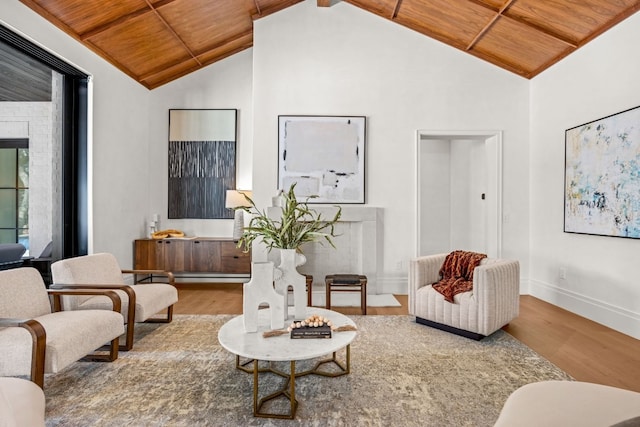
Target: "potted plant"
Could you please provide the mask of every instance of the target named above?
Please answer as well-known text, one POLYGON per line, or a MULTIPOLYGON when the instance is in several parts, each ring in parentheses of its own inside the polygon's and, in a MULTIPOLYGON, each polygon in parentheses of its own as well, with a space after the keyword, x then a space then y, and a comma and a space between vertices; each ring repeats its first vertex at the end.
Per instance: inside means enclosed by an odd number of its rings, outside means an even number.
MULTIPOLYGON (((307 201, 303 202, 298 201, 294 191, 296 183, 293 183, 287 192, 282 193, 283 201, 281 219, 271 219, 264 210, 259 210, 252 199, 244 195, 251 206, 238 208, 252 215, 248 226, 244 228, 243 233, 238 242, 238 247, 243 247, 245 251, 249 251, 256 239, 261 238, 269 251, 274 248, 283 249, 294 249, 299 252, 302 244, 310 242, 327 242, 335 248, 332 238, 336 236, 334 227, 342 215, 340 206, 332 219, 326 219, 307 205, 307 201)), ((309 196, 313 198, 318 196, 309 196)))
MULTIPOLYGON (((274 275, 275 289, 284 299, 286 308, 289 288, 293 288, 295 318, 304 318, 306 307, 306 292, 312 292, 311 288, 305 291, 305 277, 297 272, 296 267, 306 263, 306 258, 300 252, 301 245, 310 242, 327 242, 335 248, 332 238, 336 236, 334 226, 341 217, 341 208, 337 207, 337 211, 332 219, 325 219, 318 213, 308 207, 307 202, 298 202, 294 191, 296 183, 293 183, 287 192, 282 194, 282 211, 280 219, 271 219, 264 210, 259 210, 251 198, 245 195, 250 206, 236 208, 242 209, 252 215, 249 223, 238 242, 238 247, 243 246, 245 251, 249 251, 256 239, 260 238, 270 252, 274 248, 278 249, 280 256, 280 263, 274 275)), ((283 316, 287 319, 287 309, 283 316)))

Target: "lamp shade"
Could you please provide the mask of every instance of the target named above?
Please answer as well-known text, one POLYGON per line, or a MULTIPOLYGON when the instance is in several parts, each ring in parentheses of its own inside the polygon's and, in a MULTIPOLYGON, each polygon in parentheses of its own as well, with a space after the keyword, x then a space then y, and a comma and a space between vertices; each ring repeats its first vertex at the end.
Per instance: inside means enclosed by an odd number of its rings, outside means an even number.
POLYGON ((227 190, 226 195, 225 208, 230 208, 247 207, 251 205, 249 203, 244 196, 245 194, 249 197, 252 197, 252 192, 247 190, 227 190))

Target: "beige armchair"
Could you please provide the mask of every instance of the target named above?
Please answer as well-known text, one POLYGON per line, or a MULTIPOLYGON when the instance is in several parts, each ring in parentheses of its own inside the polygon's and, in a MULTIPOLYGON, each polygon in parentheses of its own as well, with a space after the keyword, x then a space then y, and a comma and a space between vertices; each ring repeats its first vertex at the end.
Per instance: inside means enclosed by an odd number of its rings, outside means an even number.
MULTIPOLYGON (((123 350, 130 350, 133 346, 135 322, 171 322, 173 313, 173 306, 178 300, 178 292, 174 285, 174 278, 172 273, 158 270, 122 270, 114 256, 107 253, 99 253, 60 260, 52 264, 51 269, 52 273, 53 289, 78 288, 107 288, 116 290, 122 300, 122 312, 126 325, 126 341, 123 350), (169 283, 136 283, 135 277, 139 274, 151 274, 165 276, 169 283), (134 285, 125 284, 123 274, 134 274, 134 285), (166 317, 160 318, 154 316, 166 309, 166 317)), ((110 304, 104 297, 94 296, 64 296, 62 300, 64 309, 69 310, 108 309, 110 304)))
POLYGON ((106 344, 110 343, 109 354, 91 354, 92 359, 112 361, 117 358, 119 337, 124 333, 123 317, 120 313, 120 299, 114 291, 104 290, 73 290, 59 291, 47 290, 40 274, 36 269, 29 267, 0 271, 0 355, 0 376, 15 376, 30 375, 33 382, 43 388, 45 373, 55 373, 106 344), (59 311, 61 296, 67 294, 92 296, 101 295, 109 301, 110 310, 89 310, 82 312, 59 311), (49 296, 53 296, 54 310, 51 306, 49 296))
POLYGON ((439 273, 447 254, 439 254, 416 258, 410 261, 409 272, 409 314, 415 316, 417 322, 478 340, 496 331, 519 315, 519 262, 514 260, 484 258, 473 273, 473 290, 455 295, 453 303, 448 302, 431 286, 440 279, 439 273))
POLYGON ((615 387, 578 381, 542 381, 524 385, 513 392, 506 401, 496 422, 494 427, 536 427, 540 426, 551 427, 578 426, 583 427, 636 427, 640 426, 640 393, 615 387))
POLYGON ((18 378, 0 378, 0 426, 18 426, 41 427, 45 427, 45 398, 43 390, 32 382, 18 378))

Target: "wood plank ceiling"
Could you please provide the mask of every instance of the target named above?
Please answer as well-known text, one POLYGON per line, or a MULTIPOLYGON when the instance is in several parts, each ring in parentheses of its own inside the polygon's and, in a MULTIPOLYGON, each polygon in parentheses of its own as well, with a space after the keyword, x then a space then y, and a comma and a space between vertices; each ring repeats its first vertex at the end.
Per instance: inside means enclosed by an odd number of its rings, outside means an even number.
MULTIPOLYGON (((303 0, 20 0, 26 5, 149 89, 155 88, 252 46, 253 42, 253 21, 291 6, 303 0)), ((348 3, 447 44, 526 78, 535 76, 640 9, 640 0, 342 0, 348 3)), ((317 0, 318 7, 328 7, 340 0, 317 0)))

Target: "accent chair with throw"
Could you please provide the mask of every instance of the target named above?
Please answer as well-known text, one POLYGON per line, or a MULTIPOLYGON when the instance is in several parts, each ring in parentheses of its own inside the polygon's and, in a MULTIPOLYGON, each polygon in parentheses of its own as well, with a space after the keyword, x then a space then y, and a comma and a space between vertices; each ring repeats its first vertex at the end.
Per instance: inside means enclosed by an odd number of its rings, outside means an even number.
POLYGON ((42 388, 44 384, 44 373, 57 373, 70 364, 88 355, 93 359, 112 361, 117 358, 119 337, 124 333, 123 317, 120 313, 120 299, 114 291, 106 290, 86 290, 80 289, 59 291, 47 290, 39 272, 30 266, 15 269, 0 271, 0 355, 0 376, 22 376, 31 375, 31 380, 42 388), (87 310, 82 312, 60 311, 60 297, 64 294, 93 296, 102 295, 108 302, 109 310, 87 310), (109 354, 90 354, 104 345, 110 343, 109 354), (53 310, 49 297, 53 297, 53 310))
POLYGON ((465 251, 455 251, 449 254, 439 254, 419 257, 411 260, 409 267, 409 314, 415 316, 417 322, 470 338, 478 340, 491 334, 519 315, 519 262, 515 260, 497 259, 488 258, 484 255, 465 251))
MULTIPOLYGON (((53 289, 76 288, 103 288, 114 289, 122 299, 122 314, 127 325, 126 334, 126 343, 122 350, 130 350, 133 346, 135 322, 161 322, 168 323, 172 321, 173 306, 178 300, 178 292, 174 285, 174 277, 172 273, 158 270, 125 270, 121 269, 114 255, 107 253, 100 253, 59 260, 51 265, 53 289), (126 284, 124 280, 124 274, 142 275, 151 274, 165 276, 169 283, 162 283, 158 282, 126 284), (154 316, 166 309, 166 314, 164 318, 154 316)), ((102 297, 68 296, 62 298, 64 309, 75 310, 98 309, 108 309, 109 305, 107 300, 102 297)))

